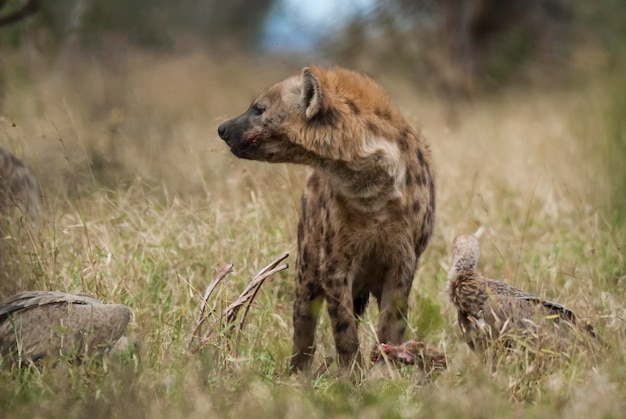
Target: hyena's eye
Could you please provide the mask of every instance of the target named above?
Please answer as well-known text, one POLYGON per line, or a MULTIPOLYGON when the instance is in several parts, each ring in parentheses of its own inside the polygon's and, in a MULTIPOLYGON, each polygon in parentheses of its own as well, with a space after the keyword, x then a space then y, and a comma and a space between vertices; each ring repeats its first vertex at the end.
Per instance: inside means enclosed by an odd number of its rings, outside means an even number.
POLYGON ((257 103, 254 103, 251 108, 251 112, 255 115, 260 115, 264 113, 265 109, 264 107, 257 103))

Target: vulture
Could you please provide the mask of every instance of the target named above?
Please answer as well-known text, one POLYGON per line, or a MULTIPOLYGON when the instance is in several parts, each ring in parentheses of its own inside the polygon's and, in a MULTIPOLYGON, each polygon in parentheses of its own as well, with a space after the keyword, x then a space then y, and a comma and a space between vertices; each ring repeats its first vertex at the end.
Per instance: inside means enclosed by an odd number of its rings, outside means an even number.
POLYGON ((590 342, 597 338, 591 325, 582 325, 571 310, 556 302, 544 299, 503 282, 485 277, 476 270, 480 251, 478 238, 472 235, 460 235, 455 238, 452 245, 452 265, 447 273, 449 299, 458 313, 458 323, 465 341, 472 350, 482 353, 498 344, 495 348, 511 349, 516 348, 534 349, 546 353, 559 353, 566 354, 576 346, 576 340, 590 342))
POLYGON ((91 297, 52 291, 26 291, 14 295, 0 302, 0 358, 5 361, 23 363, 36 363, 47 357, 54 359, 65 357, 75 357, 78 361, 90 357, 100 357, 115 344, 124 340, 123 334, 129 321, 130 311, 128 307, 118 304, 105 304, 91 297))

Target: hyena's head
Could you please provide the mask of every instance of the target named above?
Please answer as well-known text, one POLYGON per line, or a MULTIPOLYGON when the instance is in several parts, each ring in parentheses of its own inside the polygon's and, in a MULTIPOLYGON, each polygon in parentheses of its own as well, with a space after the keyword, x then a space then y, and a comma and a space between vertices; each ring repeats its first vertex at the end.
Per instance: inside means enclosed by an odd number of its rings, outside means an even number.
POLYGON ((396 115, 385 92, 373 80, 354 72, 340 68, 330 69, 307 67, 298 75, 293 76, 273 86, 254 100, 245 113, 220 125, 218 129, 219 136, 227 143, 233 154, 241 158, 274 162, 288 162, 308 164, 319 159, 347 160, 358 157, 364 157, 362 148, 368 146, 361 139, 374 136, 381 137, 385 126, 393 126, 391 119, 396 115), (379 131, 373 134, 371 127, 379 131), (388 118, 385 123, 381 118, 388 118))
POLYGON ((254 100, 246 112, 235 118, 225 122, 218 127, 218 134, 230 148, 233 154, 240 158, 265 161, 280 162, 299 160, 306 154, 305 150, 292 139, 293 135, 289 131, 289 126, 297 125, 304 126, 309 118, 318 112, 319 82, 309 68, 305 68, 301 75, 291 77, 273 86, 254 100))

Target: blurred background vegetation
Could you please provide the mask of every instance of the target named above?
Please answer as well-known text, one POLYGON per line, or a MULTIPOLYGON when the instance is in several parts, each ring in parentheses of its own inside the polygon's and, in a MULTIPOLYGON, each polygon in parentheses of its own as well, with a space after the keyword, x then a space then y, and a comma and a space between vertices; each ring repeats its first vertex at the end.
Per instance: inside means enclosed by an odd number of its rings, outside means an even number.
POLYGON ((99 2, 92 0, 1 0, 0 5, 0 46, 3 50, 25 48, 34 49, 52 62, 60 58, 64 49, 75 49, 81 53, 112 55, 113 51, 104 49, 113 40, 167 54, 190 45, 226 55, 230 53, 260 55, 275 54, 306 55, 311 59, 362 67, 373 72, 392 68, 421 86, 440 87, 468 95, 493 91, 511 83, 536 82, 542 78, 552 82, 559 81, 581 66, 595 70, 601 65, 620 66, 626 43, 626 5, 621 0, 601 0, 593 2, 579 2, 564 0, 381 0, 321 1, 313 5, 290 0, 234 0, 226 3, 215 0, 185 0, 178 2, 162 0, 139 0, 131 3, 121 0, 99 2))
POLYGON ((215 0, 185 0, 178 2, 162 0, 138 0, 131 4, 122 0, 99 2, 92 0, 1 0, 0 39, 2 49, 34 48, 54 62, 65 48, 75 48, 82 52, 112 54, 102 49, 111 38, 139 47, 167 53, 190 43, 216 52, 248 54, 289 53, 307 53, 311 58, 367 67, 373 72, 377 65, 391 66, 425 86, 442 83, 447 87, 473 94, 475 89, 490 91, 532 75, 556 81, 561 79, 572 65, 617 65, 626 45, 626 5, 621 0, 601 0, 593 2, 579 2, 564 0, 441 0, 354 0, 343 2, 323 1, 305 5, 294 0, 234 0, 226 3, 215 0), (593 54, 590 50, 600 51, 603 58, 593 54))
MULTIPOLYGON (((17 111, 3 106, 2 98, 52 73, 60 73, 75 83, 77 96, 93 89, 94 80, 81 71, 86 62, 112 76, 101 81, 102 96, 91 105, 91 114, 110 120, 110 131, 117 131, 127 115, 117 100, 131 81, 119 82, 128 62, 140 52, 149 52, 154 61, 190 50, 198 51, 217 67, 240 66, 281 65, 292 71, 307 63, 339 64, 367 72, 383 79, 401 80, 417 93, 445 98, 448 123, 454 126, 463 107, 483 98, 508 92, 512 89, 576 89, 587 83, 606 82, 608 97, 606 115, 612 141, 598 148, 598 155, 612 174, 617 220, 626 219, 626 171, 623 167, 626 155, 625 119, 626 115, 626 2, 619 0, 580 1, 560 0, 366 0, 303 2, 292 0, 183 0, 176 2, 164 0, 110 0, 103 2, 92 0, 0 0, 0 114, 15 116, 17 111)), ((91 158, 92 170, 108 163, 115 165, 115 144, 93 150, 91 158)), ((269 76, 268 81, 280 80, 285 73, 269 76)))

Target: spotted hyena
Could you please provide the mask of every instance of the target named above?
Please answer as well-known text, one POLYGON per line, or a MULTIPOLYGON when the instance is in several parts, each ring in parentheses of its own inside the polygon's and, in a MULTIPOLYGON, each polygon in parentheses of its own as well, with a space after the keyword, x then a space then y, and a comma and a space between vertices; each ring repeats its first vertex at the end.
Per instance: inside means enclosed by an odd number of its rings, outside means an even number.
POLYGON ((13 155, 0 146, 0 216, 6 216, 12 213, 26 216, 32 220, 37 219, 39 198, 37 181, 31 170, 21 161, 13 155))
POLYGON ((221 125, 217 131, 236 157, 260 161, 297 163, 311 166, 302 199, 301 215, 298 227, 298 247, 295 303, 293 311, 294 347, 291 368, 295 371, 308 368, 314 351, 314 331, 324 300, 330 317, 339 361, 344 366, 359 357, 358 327, 357 317, 363 313, 371 293, 376 298, 380 311, 377 333, 380 342, 400 343, 404 332, 409 294, 419 258, 429 242, 434 223, 435 197, 430 151, 420 133, 402 117, 383 88, 366 76, 341 68, 327 69, 312 67, 275 85, 257 98, 245 113, 221 125))

